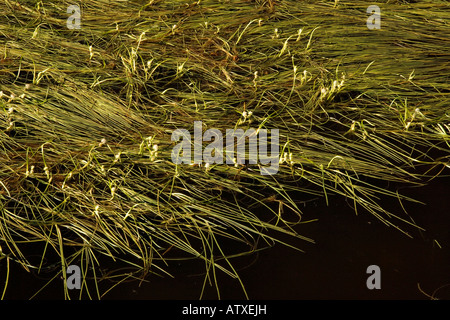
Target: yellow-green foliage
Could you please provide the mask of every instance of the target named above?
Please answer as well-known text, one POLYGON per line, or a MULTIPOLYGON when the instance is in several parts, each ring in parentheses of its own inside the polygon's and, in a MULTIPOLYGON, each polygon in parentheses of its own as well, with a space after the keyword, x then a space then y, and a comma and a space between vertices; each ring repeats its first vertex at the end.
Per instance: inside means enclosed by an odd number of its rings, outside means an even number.
MULTIPOLYGON (((51 250, 60 256, 62 275, 69 263, 79 263, 86 274, 96 271, 101 255, 127 262, 136 272, 122 277, 143 277, 149 272, 162 273, 171 259, 196 258, 205 261, 206 282, 214 283, 219 270, 241 281, 228 258, 256 250, 280 240, 273 234, 284 233, 309 241, 291 229, 303 217, 298 203, 318 196, 331 203, 334 196, 347 197, 357 212, 368 211, 387 224, 405 231, 410 223, 405 216, 388 212, 378 200, 380 195, 406 198, 377 185, 377 181, 424 184, 429 176, 418 168, 449 167, 449 46, 449 4, 445 1, 429 1, 411 4, 389 1, 381 2, 381 30, 369 30, 366 26, 366 1, 214 1, 80 1, 81 29, 67 29, 69 1, 2 1, 0 7, 0 259, 7 258, 29 269, 42 267, 30 262, 22 250, 29 243, 44 243, 43 259, 51 250), (194 121, 201 120, 205 129, 255 128, 280 129, 280 171, 274 176, 261 176, 259 165, 217 165, 209 166, 173 165, 171 133, 178 128, 192 130, 194 121), (247 246, 245 250, 234 252, 220 244, 225 237, 247 246), (260 217, 261 207, 272 216, 260 217), (303 198, 293 198, 293 192, 300 192, 303 198), (297 219, 288 218, 284 213, 296 214, 297 219)), ((101 297, 104 293, 84 287, 90 298, 101 297)))

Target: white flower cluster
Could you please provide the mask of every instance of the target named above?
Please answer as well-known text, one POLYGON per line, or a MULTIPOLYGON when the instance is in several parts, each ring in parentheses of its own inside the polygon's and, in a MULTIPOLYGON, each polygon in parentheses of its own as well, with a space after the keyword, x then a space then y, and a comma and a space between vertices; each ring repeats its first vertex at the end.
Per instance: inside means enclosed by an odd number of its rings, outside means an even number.
POLYGON ((64 189, 66 186, 66 182, 71 180, 73 176, 73 171, 71 171, 66 177, 66 178, 63 183, 61 187, 61 189, 64 189))
POLYGON ((327 97, 328 98, 335 93, 339 92, 342 87, 343 87, 345 80, 345 75, 343 75, 341 81, 335 80, 333 82, 330 88, 322 87, 321 89, 321 93, 319 99, 322 100, 327 97))
MULTIPOLYGON (((17 97, 15 93, 11 93, 10 95, 5 94, 3 91, 0 91, 0 98, 6 98, 9 100, 6 102, 10 102, 16 99, 17 97)), ((23 93, 19 95, 18 98, 23 99, 27 96, 25 95, 27 94, 23 93)), ((31 86, 30 84, 26 84, 25 86, 25 90, 26 90, 32 87, 31 86)))
POLYGON ((25 175, 26 177, 33 176, 34 172, 34 170, 35 166, 33 165, 31 165, 29 171, 27 168, 25 175))
POLYGON ((272 39, 278 39, 280 36, 278 28, 275 28, 274 31, 274 35, 272 35, 272 39))
POLYGON ((119 151, 115 156, 115 160, 112 162, 115 163, 120 162, 121 152, 119 151))
POLYGON ((46 175, 48 180, 51 181, 50 172, 48 167, 46 165, 44 168, 44 171, 46 175))
POLYGON ((153 143, 154 138, 153 136, 149 136, 145 138, 144 138, 140 145, 139 155, 143 155, 145 149, 146 149, 150 152, 149 156, 150 156, 151 161, 155 161, 158 155, 159 146, 158 145, 153 143))
MULTIPOLYGON (((8 118, 9 123, 7 129, 6 127, 5 132, 9 132, 13 130, 15 126, 12 116, 12 114, 17 110, 12 106, 8 108, 7 115, 9 115, 9 120, 8 118)), ((9 96, 2 91, 0 91, 0 99, 6 98, 8 103, 16 99, 18 99, 17 98, 16 94, 12 92, 9 96)), ((22 94, 18 96, 18 98, 23 99, 27 96, 23 92, 22 94)), ((25 90, 27 90, 31 88, 31 84, 26 84, 25 86, 25 90)))
POLYGON ((258 71, 256 71, 254 72, 254 76, 253 83, 256 88, 256 81, 258 77, 258 71))
MULTIPOLYGON (((29 169, 28 170, 28 166, 27 169, 25 173, 25 176, 26 178, 35 176, 34 175, 34 171, 35 167, 34 165, 31 165, 29 169)), ((46 165, 43 170, 44 170, 44 174, 45 173, 49 183, 52 181, 53 177, 52 177, 49 169, 46 165)))
POLYGON ((99 144, 99 148, 100 147, 104 146, 107 142, 108 141, 104 138, 102 138, 99 144))
POLYGON ((284 152, 282 156, 280 158, 279 163, 281 164, 286 163, 290 165, 292 165, 296 162, 293 161, 293 156, 292 152, 286 153, 288 152, 284 152))
POLYGON ((302 85, 307 82, 311 80, 311 75, 307 70, 303 70, 302 75, 301 73, 299 77, 297 74, 298 68, 294 65, 293 69, 294 77, 300 79, 300 84, 302 85))
MULTIPOLYGON (((8 118, 9 123, 7 129, 6 127, 5 132, 9 132, 13 130, 15 125, 13 119, 12 120, 12 115, 15 110, 14 107, 9 107, 7 113, 9 116, 9 120, 8 118)), ((3 93, 1 90, 0 93, 0 99, 3 95, 3 93)))
POLYGON ((233 159, 234 167, 238 167, 237 159, 235 156, 233 159))
POLYGON ((296 42, 297 42, 301 39, 301 35, 303 31, 303 30, 301 27, 298 31, 296 42))
POLYGON ((98 217, 99 216, 99 212, 100 206, 98 205, 96 205, 94 209, 93 215, 97 216, 98 217))
POLYGON ((248 122, 248 124, 251 124, 253 121, 249 118, 252 116, 253 112, 251 111, 243 111, 242 116, 242 118, 238 120, 238 125, 244 124, 244 123, 248 122))
POLYGON ((7 128, 6 127, 5 132, 9 132, 13 130, 15 125, 14 120, 13 122, 11 118, 10 117, 10 121, 7 128))
POLYGON ((116 187, 114 186, 112 187, 111 188, 111 199, 109 200, 112 200, 114 198, 116 190, 116 187))
POLYGON ((153 144, 151 149, 150 152, 150 157, 151 161, 155 161, 156 157, 157 159, 158 153, 158 146, 157 144, 153 144))
POLYGON ((89 47, 89 60, 93 60, 92 59, 94 55, 93 47, 91 44, 89 47))
POLYGON ((415 120, 416 116, 419 116, 423 118, 426 118, 424 114, 421 112, 419 108, 415 108, 414 112, 411 117, 410 121, 404 124, 405 130, 408 130, 413 121, 415 120))

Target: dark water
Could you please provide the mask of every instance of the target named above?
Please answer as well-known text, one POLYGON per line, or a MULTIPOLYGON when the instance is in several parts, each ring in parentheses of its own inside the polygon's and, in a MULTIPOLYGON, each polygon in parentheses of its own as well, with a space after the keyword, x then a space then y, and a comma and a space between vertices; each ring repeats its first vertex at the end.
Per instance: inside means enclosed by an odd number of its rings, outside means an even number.
MULTIPOLYGON (((433 180, 428 187, 404 189, 404 193, 427 203, 426 205, 407 203, 406 208, 413 219, 427 231, 422 232, 412 228, 408 228, 412 235, 412 239, 392 227, 388 227, 366 212, 357 217, 344 201, 337 201, 328 207, 320 205, 305 209, 305 220, 319 218, 318 222, 303 224, 297 227, 298 232, 315 240, 315 244, 285 238, 306 252, 302 253, 281 245, 233 261, 245 285, 248 295, 252 299, 430 299, 418 287, 428 294, 440 299, 450 299, 450 179, 433 180), (381 273, 381 289, 369 290, 366 286, 367 275, 366 270, 369 265, 379 265, 381 273), (436 245, 435 238, 442 247, 436 245)), ((148 281, 140 284, 136 281, 122 284, 109 292, 103 299, 199 299, 204 277, 196 274, 204 270, 202 265, 194 261, 173 263, 168 269, 176 278, 150 276, 148 281)), ((12 267, 6 299, 27 299, 39 289, 46 281, 18 268, 12 267)), ((243 299, 244 295, 238 281, 219 274, 219 284, 222 299, 243 299)), ((62 295, 62 280, 56 280, 38 295, 36 299, 60 299, 62 295)), ((216 290, 212 287, 207 287, 203 298, 217 299, 216 290)), ((5 264, 2 260, 0 271, 2 283, 5 276, 5 264)), ((386 202, 385 206, 395 208, 395 203, 386 202)))

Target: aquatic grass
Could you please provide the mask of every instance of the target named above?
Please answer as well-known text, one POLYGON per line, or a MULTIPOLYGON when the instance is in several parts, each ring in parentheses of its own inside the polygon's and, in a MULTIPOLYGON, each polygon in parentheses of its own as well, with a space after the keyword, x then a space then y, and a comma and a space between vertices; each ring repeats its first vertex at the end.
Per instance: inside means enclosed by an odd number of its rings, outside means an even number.
MULTIPOLYGON (((43 2, 6 0, 0 7, 4 14, 0 22, 1 55, 0 66, 0 164, 0 228, 2 257, 29 270, 46 271, 45 259, 57 254, 58 273, 50 281, 65 275, 68 264, 80 264, 83 274, 83 286, 77 298, 102 298, 113 288, 130 279, 144 280, 149 273, 170 276, 166 268, 173 260, 198 259, 204 263, 205 279, 199 296, 203 296, 207 285, 215 286, 219 298, 218 272, 223 272, 240 283, 245 294, 245 282, 233 266, 233 259, 280 243, 301 251, 301 241, 314 241, 296 232, 298 224, 305 223, 303 205, 318 199, 331 206, 335 197, 345 197, 357 214, 371 213, 385 224, 409 235, 419 227, 406 215, 386 210, 382 202, 383 196, 405 201, 415 201, 383 185, 386 181, 397 184, 422 185, 437 175, 429 168, 440 168, 439 175, 447 174, 449 156, 448 55, 444 49, 449 32, 444 0, 418 4, 382 3, 382 29, 370 32, 365 25, 365 2, 252 1, 200 1, 187 4, 175 1, 100 1, 81 3, 82 27, 79 31, 66 28, 68 1, 43 2), (260 165, 174 165, 170 156, 174 144, 170 138, 175 129, 192 130, 194 121, 202 121, 204 129, 280 129, 280 171, 274 176, 262 176, 260 165), (44 244, 39 265, 28 261, 25 251, 27 244, 44 244), (130 272, 102 274, 103 259, 126 266, 130 272), (117 282, 102 291, 101 285, 109 279, 117 282), (292 237, 292 243, 284 240, 286 235, 292 237), (230 241, 238 247, 227 248, 230 241)), ((74 295, 65 287, 64 298, 74 295)))

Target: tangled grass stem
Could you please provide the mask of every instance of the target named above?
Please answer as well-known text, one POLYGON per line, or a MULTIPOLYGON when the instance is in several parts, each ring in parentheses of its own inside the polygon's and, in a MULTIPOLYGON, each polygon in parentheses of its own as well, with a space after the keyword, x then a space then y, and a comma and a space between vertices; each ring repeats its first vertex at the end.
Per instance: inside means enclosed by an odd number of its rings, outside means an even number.
MULTIPOLYGON (((382 29, 374 31, 366 28, 365 2, 289 1, 232 1, 233 5, 211 0, 184 3, 177 1, 81 1, 81 29, 66 28, 68 1, 5 1, 0 4, 0 213, 0 242, 3 261, 20 264, 27 270, 45 270, 44 260, 56 253, 62 276, 70 263, 81 265, 84 278, 94 277, 94 292, 85 280, 78 298, 101 298, 112 288, 100 292, 99 282, 112 277, 118 284, 128 279, 145 278, 148 273, 167 275, 166 266, 176 259, 199 259, 205 263, 205 283, 218 287, 216 272, 223 272, 243 284, 231 260, 279 242, 297 249, 301 246, 280 240, 286 235, 312 243, 293 228, 305 220, 299 203, 322 197, 329 206, 337 196, 347 198, 359 215, 366 211, 408 235, 415 226, 406 215, 388 212, 379 199, 386 197, 414 201, 379 183, 384 181, 420 185, 435 177, 430 168, 438 168, 440 176, 447 174, 449 166, 450 117, 448 88, 449 50, 448 2, 442 1, 408 4, 390 1, 382 4, 382 29), (171 160, 171 133, 180 128, 191 130, 195 121, 202 121, 205 129, 255 128, 280 130, 280 169, 275 176, 262 176, 258 165, 175 165, 171 160), (135 271, 116 275, 100 274, 102 257, 123 263, 135 271), (29 244, 44 244, 41 260, 37 265, 24 253, 29 244), (236 250, 223 244, 231 241, 246 248, 236 250)), ((66 286, 65 298, 71 298, 66 286)))

